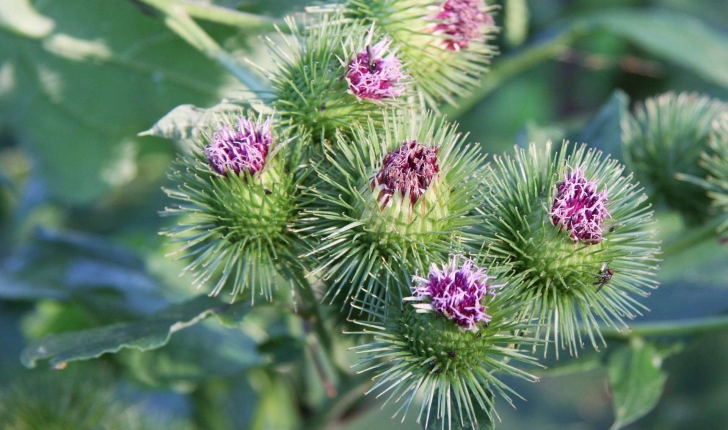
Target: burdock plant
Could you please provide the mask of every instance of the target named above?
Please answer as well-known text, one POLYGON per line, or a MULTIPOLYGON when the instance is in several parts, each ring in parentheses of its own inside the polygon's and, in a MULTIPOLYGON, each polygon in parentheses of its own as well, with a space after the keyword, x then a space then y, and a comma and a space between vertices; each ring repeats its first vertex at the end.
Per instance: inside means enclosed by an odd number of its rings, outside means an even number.
MULTIPOLYGON (((721 212, 728 212, 728 111, 714 122, 714 130, 710 142, 710 150, 702 153, 701 165, 708 171, 707 180, 699 182, 708 190, 707 194, 711 201, 711 206, 721 212)), ((718 226, 719 233, 725 232, 728 228, 728 219, 718 226)))
MULTIPOLYGON (((293 279, 302 270, 297 255, 306 248, 292 229, 298 212, 297 183, 303 176, 293 174, 290 164, 295 164, 296 158, 289 152, 288 139, 277 132, 278 122, 273 118, 260 115, 256 117, 241 115, 222 118, 201 136, 201 140, 187 154, 180 156, 170 177, 178 186, 174 189, 166 189, 168 196, 182 203, 165 208, 161 215, 178 217, 178 222, 163 233, 181 245, 173 254, 179 254, 190 261, 184 270, 194 274, 193 284, 199 287, 211 281, 214 285, 210 294, 217 295, 226 285, 230 285, 233 299, 246 290, 256 290, 267 299, 271 300, 279 272, 293 279)), ((254 302, 255 293, 249 298, 254 302)))
POLYGON ((470 215, 478 203, 477 194, 484 181, 483 158, 476 145, 466 144, 455 126, 431 114, 391 112, 386 115, 381 129, 373 120, 353 126, 351 135, 339 133, 335 144, 325 152, 327 161, 315 165, 320 182, 312 189, 314 205, 307 211, 306 228, 319 242, 310 254, 320 262, 314 271, 328 287, 324 300, 346 302, 350 296, 362 297, 363 306, 374 305, 371 301, 375 296, 385 297, 390 289, 399 289, 395 276, 408 268, 420 267, 429 261, 436 261, 455 249, 470 246, 472 239, 465 229, 479 219, 470 215), (360 296, 367 289, 371 294, 360 296))
POLYGON ((391 38, 393 43, 413 80, 421 102, 431 108, 436 109, 440 101, 455 104, 455 97, 467 95, 478 83, 480 78, 486 71, 492 57, 497 53, 497 49, 491 42, 498 30, 491 15, 495 8, 487 5, 483 0, 433 0, 417 1, 375 0, 371 1, 349 0, 341 5, 311 8, 310 10, 341 11, 344 17, 366 23, 373 23, 380 34, 391 38))
POLYGON ((395 413, 404 419, 413 403, 418 399, 417 420, 427 428, 434 421, 440 422, 440 428, 450 428, 455 423, 478 428, 479 416, 493 422, 498 416, 493 403, 494 393, 512 405, 511 395, 518 395, 499 379, 502 374, 534 381, 538 379, 517 367, 525 363, 533 365, 534 359, 518 349, 522 346, 533 344, 535 339, 517 334, 527 332, 528 325, 520 316, 520 308, 527 305, 526 301, 514 297, 518 280, 502 270, 477 266, 473 260, 455 255, 444 265, 432 264, 426 277, 417 276, 402 279, 404 297, 392 292, 387 299, 373 297, 373 306, 355 302, 354 307, 369 315, 369 321, 357 321, 365 330, 359 334, 374 335, 371 342, 354 348, 362 357, 360 372, 374 372, 375 385, 369 390, 387 398, 385 404, 391 401, 402 403, 395 413))
POLYGON ((485 223, 476 226, 478 233, 486 237, 490 253, 495 261, 512 264, 512 273, 523 277, 523 281, 513 287, 515 300, 523 300, 528 303, 521 311, 523 319, 534 318, 539 324, 535 336, 555 343, 557 357, 559 347, 566 348, 574 355, 583 344, 582 336, 587 335, 595 349, 600 335, 599 320, 608 325, 626 325, 625 320, 634 318, 646 308, 635 300, 657 286, 653 277, 659 249, 654 239, 655 231, 651 229, 651 213, 643 195, 619 163, 584 145, 570 148, 566 143, 557 147, 554 155, 550 142, 539 148, 533 143, 526 149, 516 149, 515 157, 505 156, 494 159, 497 169, 490 192, 483 196, 485 223))
POLYGON ((694 93, 667 93, 656 97, 648 99, 642 104, 637 105, 632 115, 628 115, 622 122, 622 137, 626 164, 636 174, 636 179, 646 186, 649 194, 659 201, 680 212, 688 223, 695 224, 705 221, 709 216, 710 199, 703 188, 693 181, 685 180, 685 176, 706 180, 708 172, 700 163, 701 152, 710 152, 710 139, 716 119, 728 111, 728 105, 718 100, 694 93))

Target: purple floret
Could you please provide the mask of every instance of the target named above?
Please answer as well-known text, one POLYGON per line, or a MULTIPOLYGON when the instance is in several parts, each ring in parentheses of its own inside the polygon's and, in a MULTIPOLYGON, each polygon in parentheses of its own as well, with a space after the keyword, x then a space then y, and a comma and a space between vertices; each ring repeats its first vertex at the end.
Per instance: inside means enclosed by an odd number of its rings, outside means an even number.
POLYGON ((596 184, 587 180, 581 168, 575 168, 561 181, 557 183, 557 193, 552 206, 551 217, 553 225, 571 232, 571 237, 576 241, 582 241, 588 244, 597 244, 602 240, 603 234, 602 222, 610 215, 606 207, 607 199, 606 191, 597 192, 596 184))
POLYGON ((486 326, 491 320, 491 316, 486 313, 486 308, 481 301, 487 295, 496 296, 496 290, 501 288, 505 285, 488 285, 488 280, 495 278, 486 274, 484 269, 476 267, 471 259, 467 259, 458 267, 459 257, 454 255, 450 263, 440 268, 433 264, 430 269, 428 279, 414 276, 414 281, 419 284, 413 289, 414 299, 422 301, 425 297, 429 298, 429 303, 416 304, 415 307, 422 311, 434 311, 453 321, 457 325, 467 330, 477 330, 477 324, 483 322, 486 326))
POLYGON ((466 49, 471 41, 480 37, 484 34, 484 28, 487 26, 494 26, 494 21, 491 15, 485 12, 486 6, 483 0, 447 0, 439 5, 440 11, 432 17, 439 21, 434 28, 434 33, 449 36, 444 38, 443 43, 446 49, 454 51, 458 51, 462 49, 466 49))
POLYGON ((376 100, 392 98, 400 95, 406 90, 403 80, 405 76, 401 69, 401 62, 391 53, 385 57, 388 52, 391 41, 385 38, 373 46, 369 46, 358 54, 348 65, 346 78, 351 92, 360 98, 376 100))
POLYGON ((221 174, 226 175, 229 171, 239 175, 241 172, 253 175, 262 169, 265 164, 273 139, 270 129, 270 121, 267 120, 261 124, 242 116, 238 120, 236 130, 227 124, 223 124, 221 128, 213 134, 212 143, 205 148, 204 152, 213 167, 221 174))
POLYGON ((439 147, 427 147, 413 140, 406 142, 399 148, 386 154, 382 168, 372 183, 372 187, 377 187, 379 191, 378 198, 382 207, 386 207, 394 193, 398 192, 408 196, 412 205, 426 192, 434 178, 439 172, 439 162, 437 156, 439 147))

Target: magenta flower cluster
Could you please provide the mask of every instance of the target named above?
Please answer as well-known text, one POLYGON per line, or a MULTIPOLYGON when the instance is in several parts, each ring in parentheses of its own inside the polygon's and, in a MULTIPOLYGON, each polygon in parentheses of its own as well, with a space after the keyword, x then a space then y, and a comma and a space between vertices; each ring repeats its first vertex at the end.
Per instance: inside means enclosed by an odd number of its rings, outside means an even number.
POLYGON ((388 52, 391 41, 385 38, 372 46, 368 46, 349 62, 347 69, 347 79, 351 93, 361 98, 375 100, 393 98, 403 94, 406 86, 404 82, 405 75, 401 70, 401 62, 392 54, 388 52))
POLYGON ((219 130, 213 134, 212 142, 204 148, 204 152, 213 167, 220 173, 224 175, 231 171, 238 175, 242 172, 252 175, 261 170, 265 164, 267 156, 273 142, 273 138, 270 129, 270 120, 268 119, 261 124, 240 115, 237 121, 237 130, 227 124, 223 124, 219 130))
POLYGON ((486 274, 484 270, 475 266, 472 260, 467 259, 459 266, 459 256, 453 256, 451 262, 440 269, 434 263, 430 269, 428 279, 415 276, 413 280, 418 284, 413 289, 414 299, 422 301, 426 296, 430 303, 422 303, 413 305, 420 311, 434 311, 453 321, 457 325, 467 330, 477 330, 477 324, 483 322, 486 326, 491 320, 491 316, 486 313, 486 308, 482 302, 486 295, 495 296, 497 290, 505 285, 488 285, 488 280, 494 278, 486 274))
POLYGON ((447 0, 439 5, 440 11, 432 17, 439 21, 434 28, 434 33, 437 34, 447 35, 442 42, 447 50, 458 51, 462 49, 466 49, 471 41, 480 37, 484 34, 484 28, 487 26, 494 26, 495 24, 492 16, 485 11, 486 6, 483 0, 447 0))
POLYGON ((382 207, 386 207, 394 193, 399 192, 404 196, 408 196, 412 205, 426 192, 435 176, 439 173, 440 168, 437 156, 439 147, 427 147, 414 140, 404 142, 399 148, 386 154, 383 161, 383 166, 372 182, 372 186, 379 189, 378 199, 382 207))
POLYGON ((596 184, 587 180, 581 168, 575 168, 561 181, 557 182, 557 192, 551 210, 551 217, 553 225, 571 232, 571 237, 576 241, 582 241, 587 244, 597 244, 602 240, 603 234, 602 222, 610 215, 606 207, 607 199, 606 191, 597 192, 596 184))

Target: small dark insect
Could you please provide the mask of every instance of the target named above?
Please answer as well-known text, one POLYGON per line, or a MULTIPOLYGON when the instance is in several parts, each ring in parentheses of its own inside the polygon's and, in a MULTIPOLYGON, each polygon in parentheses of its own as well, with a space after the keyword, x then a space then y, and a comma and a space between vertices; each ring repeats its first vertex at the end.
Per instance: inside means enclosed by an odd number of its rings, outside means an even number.
POLYGON ((457 355, 458 354, 454 351, 450 351, 448 354, 449 357, 456 357, 457 355))
POLYGON ((600 270, 599 275, 595 275, 598 280, 592 284, 598 286, 596 290, 597 293, 601 290, 603 286, 610 282, 611 279, 614 274, 614 270, 607 267, 607 263, 603 263, 603 264, 600 270))
POLYGON ((436 374, 440 374, 442 372, 442 368, 441 367, 436 370, 435 371, 436 374))
POLYGON ((319 106, 319 111, 323 111, 327 109, 326 103, 322 103, 320 107, 319 106))
POLYGON ((435 360, 433 360, 429 362, 429 366, 430 370, 434 369, 435 365, 435 360))
MULTIPOLYGON (((482 337, 482 332, 479 332, 476 337, 477 339, 481 339, 482 337)), ((487 323, 485 323, 486 328, 488 327, 487 323)))
POLYGON ((272 191, 267 188, 264 188, 264 192, 267 196, 268 195, 272 194, 272 191))
POLYGON ((615 231, 615 226, 610 226, 612 227, 609 227, 608 231, 611 233, 615 231))
POLYGON ((366 45, 366 49, 368 60, 367 59, 368 71, 370 73, 374 73, 376 70, 377 64, 377 60, 375 59, 373 51, 371 45, 366 45))

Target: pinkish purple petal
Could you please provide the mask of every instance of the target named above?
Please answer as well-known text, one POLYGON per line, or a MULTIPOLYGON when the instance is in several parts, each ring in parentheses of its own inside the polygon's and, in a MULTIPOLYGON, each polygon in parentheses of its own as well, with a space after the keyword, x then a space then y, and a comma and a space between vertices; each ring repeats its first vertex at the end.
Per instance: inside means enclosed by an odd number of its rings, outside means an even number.
POLYGON ((273 141, 272 135, 270 131, 270 121, 267 120, 261 124, 242 116, 238 120, 236 130, 227 124, 223 124, 219 130, 213 134, 212 143, 204 148, 204 152, 213 167, 220 173, 225 175, 230 171, 236 174, 246 172, 252 175, 261 170, 265 164, 267 156, 273 141))
POLYGON ((472 260, 467 259, 459 266, 459 256, 453 256, 451 263, 440 268, 433 264, 430 269, 428 279, 414 276, 414 280, 418 285, 413 288, 414 299, 422 301, 426 297, 430 305, 414 305, 420 309, 429 308, 444 316, 466 330, 477 330, 477 325, 482 322, 487 325, 491 320, 491 316, 486 313, 486 308, 482 302, 486 295, 496 296, 497 291, 504 285, 489 285, 487 280, 495 278, 486 274, 484 270, 475 266, 472 260))
POLYGON ((445 48, 449 50, 456 51, 467 48, 470 42, 482 36, 486 26, 494 26, 494 21, 491 15, 486 12, 486 5, 483 0, 447 0, 439 5, 439 12, 432 17, 439 21, 434 28, 434 34, 446 35, 443 41, 445 48))
POLYGON ((376 100, 396 97, 402 94, 405 89, 404 81, 405 76, 401 69, 401 62, 391 53, 385 57, 389 50, 390 40, 385 38, 373 46, 370 46, 362 51, 348 64, 346 76, 351 92, 361 98, 376 100))
POLYGON ((551 215, 553 225, 571 232, 571 237, 576 241, 582 241, 588 244, 597 244, 602 240, 603 234, 602 222, 610 215, 606 207, 607 199, 606 191, 597 192, 596 184, 587 180, 581 168, 575 168, 561 181, 557 183, 557 193, 552 206, 551 215))

